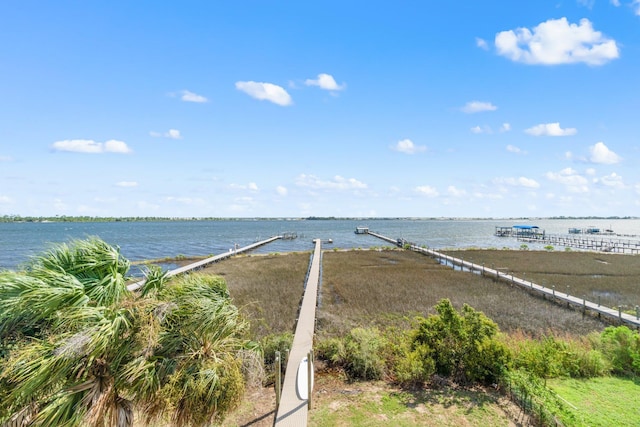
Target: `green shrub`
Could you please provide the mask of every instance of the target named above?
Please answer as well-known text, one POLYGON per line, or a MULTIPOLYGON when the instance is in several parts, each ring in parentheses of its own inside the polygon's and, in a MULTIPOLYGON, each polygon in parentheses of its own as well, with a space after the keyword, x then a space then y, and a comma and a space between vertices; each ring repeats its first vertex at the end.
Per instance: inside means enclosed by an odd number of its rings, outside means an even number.
POLYGON ((497 324, 480 312, 465 304, 462 309, 461 314, 457 312, 448 299, 443 299, 435 307, 438 314, 422 320, 414 336, 413 349, 422 349, 434 362, 435 370, 438 374, 451 377, 455 380, 463 383, 478 382, 489 384, 496 383, 510 362, 510 354, 506 346, 497 339, 498 328, 497 324))
POLYGON ((600 339, 601 350, 611 362, 613 372, 617 374, 629 374, 640 375, 640 336, 637 331, 633 331, 625 326, 621 326, 615 327, 611 326, 606 328, 601 334, 600 339))
POLYGON ((516 369, 522 369, 542 379, 562 377, 585 378, 598 376, 606 374, 609 370, 607 361, 601 352, 591 347, 590 343, 573 340, 562 340, 550 335, 538 340, 530 339, 520 341, 513 350, 513 364, 516 369))
POLYGON ((386 364, 383 355, 388 342, 378 329, 374 328, 355 328, 349 332, 347 336, 342 339, 334 338, 324 341, 318 345, 318 356, 336 366, 342 367, 350 378, 360 380, 381 379, 386 373, 386 364))
POLYGON ((286 362, 287 352, 291 349, 293 340, 293 334, 289 332, 278 334, 272 334, 264 337, 261 343, 264 365, 266 372, 266 383, 269 384, 275 382, 276 364, 276 353, 280 352, 281 368, 281 374, 284 374, 286 367, 286 362))
POLYGON ((287 351, 291 349, 293 338, 293 334, 289 332, 278 334, 272 334, 263 338, 262 343, 262 347, 264 362, 266 366, 272 366, 275 362, 276 356, 276 352, 280 352, 282 362, 286 356, 287 351))
POLYGON ((421 385, 428 380, 435 372, 435 363, 429 354, 429 350, 426 345, 422 345, 410 350, 408 349, 397 358, 393 367, 393 371, 396 381, 402 385, 411 386, 421 385))

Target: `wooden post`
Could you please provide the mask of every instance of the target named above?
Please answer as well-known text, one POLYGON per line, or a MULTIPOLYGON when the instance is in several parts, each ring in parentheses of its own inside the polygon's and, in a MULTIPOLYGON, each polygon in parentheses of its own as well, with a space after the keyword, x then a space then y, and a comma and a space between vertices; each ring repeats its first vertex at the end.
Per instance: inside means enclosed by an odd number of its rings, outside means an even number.
POLYGON ((276 409, 279 407, 281 395, 281 356, 279 351, 276 351, 275 354, 276 369, 275 376, 276 401, 276 409))
POLYGON ((555 285, 552 285, 552 293, 555 298, 555 285))
POLYGON ((312 405, 313 371, 313 352, 312 350, 307 354, 308 379, 307 383, 308 387, 308 409, 311 410, 312 405))
POLYGON ((621 313, 622 315, 621 310, 622 306, 618 306, 618 311, 619 319, 621 319, 622 318, 621 313))

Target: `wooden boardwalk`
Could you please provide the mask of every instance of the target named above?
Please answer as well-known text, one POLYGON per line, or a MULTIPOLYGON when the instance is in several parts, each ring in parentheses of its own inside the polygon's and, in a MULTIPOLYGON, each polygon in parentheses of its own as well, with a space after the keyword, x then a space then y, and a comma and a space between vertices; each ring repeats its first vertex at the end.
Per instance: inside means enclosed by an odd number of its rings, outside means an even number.
MULTIPOLYGON (((249 251, 258 247, 282 238, 282 236, 274 236, 264 240, 263 240, 235 250, 231 249, 227 252, 201 260, 170 271, 166 274, 169 277, 204 268, 208 265, 230 257, 240 253, 249 251)), ((129 291, 134 291, 139 289, 144 286, 145 280, 142 280, 126 286, 129 291)))
POLYGON ((321 239, 315 239, 315 248, 308 275, 303 298, 297 322, 291 351, 288 358, 281 398, 274 425, 284 427, 303 427, 307 425, 308 413, 308 400, 301 398, 297 390, 297 378, 298 368, 302 360, 308 355, 312 348, 315 325, 315 320, 317 296, 320 275, 321 253, 321 239))
MULTIPOLYGON (((581 309, 585 312, 589 311, 594 313, 598 316, 619 324, 623 324, 637 329, 640 328, 640 321, 639 316, 627 314, 615 309, 607 307, 564 293, 537 284, 531 281, 527 281, 502 272, 440 253, 436 251, 420 247, 410 243, 410 249, 427 255, 450 264, 454 267, 458 266, 463 269, 510 283, 521 287, 532 292, 536 293, 556 302, 581 309)), ((394 239, 372 232, 368 232, 373 236, 391 243, 396 243, 398 239, 394 239)))
POLYGON ((580 249, 626 254, 640 254, 640 241, 636 240, 624 239, 609 236, 583 235, 562 236, 558 235, 538 235, 536 236, 517 236, 518 241, 533 243, 548 244, 556 246, 570 247, 580 249))

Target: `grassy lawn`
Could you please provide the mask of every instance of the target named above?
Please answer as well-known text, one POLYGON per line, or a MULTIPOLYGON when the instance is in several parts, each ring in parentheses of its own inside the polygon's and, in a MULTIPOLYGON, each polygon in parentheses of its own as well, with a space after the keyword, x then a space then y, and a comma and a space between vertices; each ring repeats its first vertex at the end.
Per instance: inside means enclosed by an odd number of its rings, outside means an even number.
POLYGON ((585 380, 565 379, 548 380, 547 385, 559 395, 562 399, 566 400, 579 421, 577 425, 593 427, 598 426, 640 426, 640 381, 611 377, 585 380))

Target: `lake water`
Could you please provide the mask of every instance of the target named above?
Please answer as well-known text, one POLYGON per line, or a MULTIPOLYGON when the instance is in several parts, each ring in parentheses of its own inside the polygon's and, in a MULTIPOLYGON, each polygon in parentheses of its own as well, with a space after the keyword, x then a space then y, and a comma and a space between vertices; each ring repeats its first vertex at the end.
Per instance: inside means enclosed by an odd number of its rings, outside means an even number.
MULTIPOLYGON (((298 238, 293 240, 279 240, 257 249, 257 253, 287 252, 313 249, 312 239, 333 240, 332 244, 324 247, 351 248, 366 248, 376 246, 390 246, 386 242, 367 235, 357 235, 353 232, 357 226, 367 226, 371 230, 392 238, 403 238, 414 243, 436 249, 451 248, 518 248, 522 243, 513 238, 494 237, 495 226, 511 226, 517 224, 537 225, 549 234, 567 234, 569 228, 597 227, 602 230, 611 229, 620 234, 640 235, 640 219, 602 220, 421 220, 389 220, 369 219, 365 220, 256 220, 210 221, 123 222, 76 223, 64 222, 38 223, 0 223, 0 269, 15 269, 28 260, 31 256, 47 249, 52 244, 96 235, 112 245, 119 246, 123 255, 133 261, 178 256, 202 256, 226 252, 236 244, 241 247, 266 238, 288 232, 297 233, 298 238)), ((541 249, 543 245, 527 244, 532 249, 541 249)))

